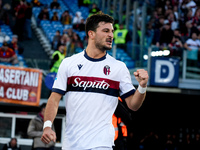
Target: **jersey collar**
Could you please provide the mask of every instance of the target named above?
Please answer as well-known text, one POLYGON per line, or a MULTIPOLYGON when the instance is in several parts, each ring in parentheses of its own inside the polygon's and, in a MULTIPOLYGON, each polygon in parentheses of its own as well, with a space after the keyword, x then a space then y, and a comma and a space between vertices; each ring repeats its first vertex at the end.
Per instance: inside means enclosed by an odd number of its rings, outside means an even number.
POLYGON ((89 60, 95 62, 101 61, 105 59, 106 59, 107 51, 106 53, 103 57, 96 59, 92 58, 87 55, 86 50, 84 50, 84 57, 89 60))

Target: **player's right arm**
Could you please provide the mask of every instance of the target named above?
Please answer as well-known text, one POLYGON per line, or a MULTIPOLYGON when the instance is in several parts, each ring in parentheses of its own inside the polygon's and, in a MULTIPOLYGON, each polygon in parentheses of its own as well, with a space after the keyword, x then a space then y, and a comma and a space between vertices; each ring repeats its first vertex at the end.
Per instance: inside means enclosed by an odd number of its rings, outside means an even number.
MULTIPOLYGON (((52 92, 49 98, 45 109, 44 122, 47 121, 51 121, 53 123, 54 120, 56 116, 58 109, 60 100, 62 96, 61 94, 54 92, 52 92)), ((47 144, 51 141, 56 141, 56 133, 50 128, 52 127, 45 127, 43 131, 43 134, 41 138, 42 141, 47 144)))
POLYGON ((58 70, 52 89, 52 92, 49 98, 45 109, 44 122, 45 122, 44 125, 43 134, 41 138, 42 141, 47 144, 48 143, 51 141, 56 141, 56 136, 55 132, 51 129, 51 126, 57 114, 58 109, 60 100, 62 96, 66 93, 67 85, 68 74, 67 72, 68 68, 68 64, 70 64, 67 60, 69 59, 65 58, 61 63, 58 70))

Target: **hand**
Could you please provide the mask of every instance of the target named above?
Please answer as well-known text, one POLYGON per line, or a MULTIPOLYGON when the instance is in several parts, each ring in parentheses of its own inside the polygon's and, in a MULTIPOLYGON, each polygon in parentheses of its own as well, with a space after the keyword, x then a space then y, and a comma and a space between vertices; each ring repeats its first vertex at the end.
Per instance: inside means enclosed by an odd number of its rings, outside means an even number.
POLYGON ((141 87, 145 88, 147 86, 148 78, 149 78, 148 73, 146 70, 142 69, 138 69, 137 71, 133 73, 136 79, 140 85, 141 87))
POLYGON ((46 127, 43 132, 43 134, 41 138, 41 141, 46 144, 50 143, 52 141, 56 142, 56 135, 54 131, 49 127, 46 127))

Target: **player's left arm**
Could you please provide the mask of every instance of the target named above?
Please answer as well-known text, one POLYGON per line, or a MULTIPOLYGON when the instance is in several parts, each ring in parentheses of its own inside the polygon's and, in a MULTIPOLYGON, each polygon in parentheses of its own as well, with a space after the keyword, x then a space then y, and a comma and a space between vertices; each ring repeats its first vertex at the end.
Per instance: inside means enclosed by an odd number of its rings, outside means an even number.
POLYGON ((138 88, 133 95, 130 96, 125 99, 125 100, 127 104, 127 105, 131 110, 136 111, 140 108, 143 103, 144 100, 146 96, 146 90, 148 79, 149 79, 148 72, 143 69, 138 69, 135 73, 134 71, 134 75, 139 84, 138 88))

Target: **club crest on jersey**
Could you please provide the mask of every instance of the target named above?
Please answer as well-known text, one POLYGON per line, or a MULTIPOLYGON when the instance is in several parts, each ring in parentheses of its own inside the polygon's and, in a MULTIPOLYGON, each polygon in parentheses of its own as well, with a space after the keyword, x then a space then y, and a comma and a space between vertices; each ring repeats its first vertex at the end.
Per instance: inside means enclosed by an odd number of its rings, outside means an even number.
POLYGON ((110 68, 107 64, 105 67, 104 65, 103 71, 105 75, 109 75, 111 71, 110 72, 110 68))

